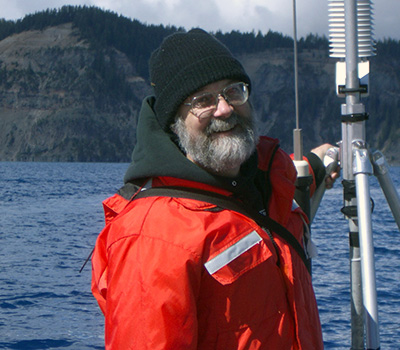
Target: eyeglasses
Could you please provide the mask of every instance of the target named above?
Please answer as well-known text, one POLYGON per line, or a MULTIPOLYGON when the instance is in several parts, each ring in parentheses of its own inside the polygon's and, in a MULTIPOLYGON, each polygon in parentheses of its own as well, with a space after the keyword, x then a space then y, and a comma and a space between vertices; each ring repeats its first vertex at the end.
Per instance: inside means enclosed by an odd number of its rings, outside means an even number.
POLYGON ((227 85, 221 92, 217 93, 208 92, 194 96, 190 102, 183 104, 191 107, 190 112, 200 119, 203 119, 211 117, 217 108, 219 102, 219 98, 222 96, 229 105, 235 106, 239 106, 245 104, 248 99, 249 95, 248 84, 241 82, 240 82, 227 85))

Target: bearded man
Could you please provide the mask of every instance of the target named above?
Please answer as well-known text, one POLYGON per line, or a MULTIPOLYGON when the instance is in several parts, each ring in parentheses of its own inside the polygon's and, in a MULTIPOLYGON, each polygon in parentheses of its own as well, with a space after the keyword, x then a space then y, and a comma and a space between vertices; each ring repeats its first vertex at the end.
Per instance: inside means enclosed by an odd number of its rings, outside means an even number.
MULTIPOLYGON (((167 37, 152 55, 149 64, 154 96, 144 99, 137 129, 137 141, 122 189, 115 195, 104 202, 106 214, 106 226, 98 238, 92 259, 93 272, 92 290, 105 316, 105 349, 231 350, 236 349, 323 349, 321 330, 310 274, 296 245, 302 250, 304 228, 307 218, 300 208, 293 205, 296 175, 292 160, 279 146, 277 139, 258 136, 256 122, 250 102, 251 81, 240 63, 229 50, 211 35, 199 28, 186 32, 180 32, 167 37), (192 190, 210 194, 210 200, 182 195, 153 194, 155 189, 178 188, 183 192, 192 190), (243 211, 214 203, 213 196, 239 203, 243 211), (265 225, 247 213, 247 209, 263 214, 269 220, 265 225)), ((309 157, 315 174, 321 174, 322 161, 313 153, 309 157)))

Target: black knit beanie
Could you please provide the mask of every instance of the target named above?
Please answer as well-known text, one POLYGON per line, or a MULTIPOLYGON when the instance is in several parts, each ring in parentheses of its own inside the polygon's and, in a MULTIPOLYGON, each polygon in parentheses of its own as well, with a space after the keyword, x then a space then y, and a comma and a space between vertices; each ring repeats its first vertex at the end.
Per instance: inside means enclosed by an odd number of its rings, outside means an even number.
POLYGON ((158 121, 164 130, 168 131, 178 109, 182 102, 189 96, 204 86, 223 79, 230 79, 244 82, 250 85, 250 79, 240 63, 223 44, 214 37, 201 29, 193 29, 188 32, 179 32, 166 37, 159 48, 152 53, 149 64, 151 84, 154 89, 156 100, 154 107, 158 121))

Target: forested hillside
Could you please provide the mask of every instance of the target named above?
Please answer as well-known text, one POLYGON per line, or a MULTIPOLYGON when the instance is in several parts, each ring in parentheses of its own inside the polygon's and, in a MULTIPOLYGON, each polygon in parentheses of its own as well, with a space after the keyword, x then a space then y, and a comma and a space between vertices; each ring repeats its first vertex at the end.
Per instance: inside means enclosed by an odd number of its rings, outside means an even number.
MULTIPOLYGON (((141 99, 151 92, 148 80, 147 58, 166 36, 182 28, 147 25, 94 7, 66 6, 59 9, 35 13, 17 21, 0 20, 0 160, 69 161, 128 161, 135 142, 135 130, 141 99)), ((292 130, 295 126, 294 109, 293 39, 272 31, 267 34, 235 32, 214 34, 243 62, 253 81, 252 101, 260 119, 262 132, 281 139, 281 145, 287 152, 292 152, 292 130)), ((304 148, 311 148, 324 141, 337 142, 341 139, 340 106, 344 101, 335 95, 335 60, 329 58, 328 39, 313 35, 299 40, 300 125, 304 131, 304 148)), ((388 39, 377 43, 378 56, 371 58, 371 96, 364 100, 370 117, 367 123, 367 139, 372 147, 382 149, 390 162, 399 162, 400 130, 400 45, 398 41, 388 39)))

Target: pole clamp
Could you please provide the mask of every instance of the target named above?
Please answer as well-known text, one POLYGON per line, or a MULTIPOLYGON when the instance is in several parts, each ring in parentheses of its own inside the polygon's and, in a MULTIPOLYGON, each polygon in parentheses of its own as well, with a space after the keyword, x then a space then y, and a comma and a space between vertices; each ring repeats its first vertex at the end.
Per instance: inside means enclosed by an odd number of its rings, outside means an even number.
MULTIPOLYGON (((351 202, 355 197, 356 199, 356 187, 355 180, 343 180, 342 182, 343 188, 344 200, 348 202, 351 202)), ((351 204, 344 206, 341 210, 341 211, 346 217, 351 218, 357 217, 357 206, 355 205, 349 205, 351 204)))
POLYGON ((353 150, 354 157, 353 158, 353 171, 354 175, 360 174, 371 175, 373 174, 373 170, 369 157, 369 153, 367 149, 366 148, 362 148, 358 149, 357 148, 353 150))
POLYGON ((356 93, 367 94, 368 92, 368 85, 364 84, 360 84, 358 88, 346 88, 346 86, 344 85, 339 85, 338 88, 338 92, 341 94, 352 93, 356 93))
POLYGON ((369 116, 369 114, 367 113, 356 113, 352 114, 342 115, 341 120, 341 121, 345 123, 348 122, 354 123, 352 122, 360 122, 368 120, 369 116))
POLYGON ((358 248, 360 247, 359 234, 359 233, 354 231, 350 231, 349 234, 349 245, 352 247, 358 248))

